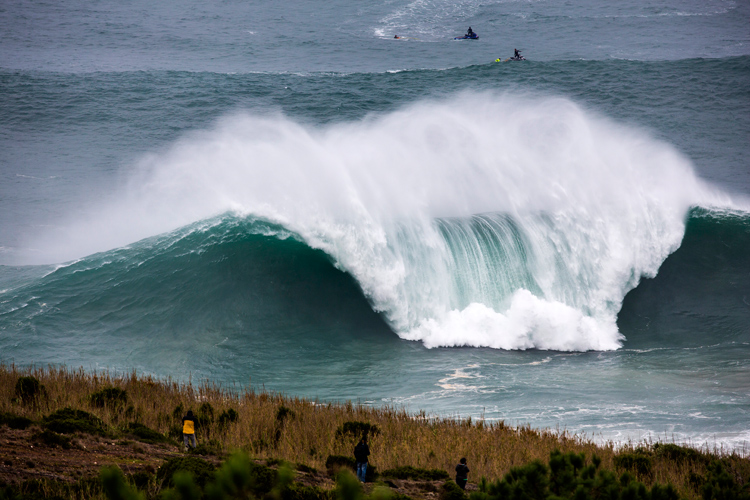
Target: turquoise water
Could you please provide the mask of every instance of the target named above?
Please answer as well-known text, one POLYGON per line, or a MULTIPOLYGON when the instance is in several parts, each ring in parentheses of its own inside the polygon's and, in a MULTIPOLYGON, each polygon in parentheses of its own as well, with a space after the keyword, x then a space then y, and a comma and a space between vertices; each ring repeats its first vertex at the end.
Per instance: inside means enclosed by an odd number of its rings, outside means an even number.
POLYGON ((235 383, 314 398, 405 406, 447 416, 473 416, 582 432, 601 440, 667 439, 747 449, 750 402, 750 164, 750 49, 746 25, 750 8, 743 2, 618 3, 389 1, 380 3, 244 3, 166 5, 8 2, 0 15, 0 361, 22 365, 51 363, 235 383), (493 62, 511 56, 514 48, 522 49, 526 62, 493 62), (481 39, 453 41, 470 26, 481 39))

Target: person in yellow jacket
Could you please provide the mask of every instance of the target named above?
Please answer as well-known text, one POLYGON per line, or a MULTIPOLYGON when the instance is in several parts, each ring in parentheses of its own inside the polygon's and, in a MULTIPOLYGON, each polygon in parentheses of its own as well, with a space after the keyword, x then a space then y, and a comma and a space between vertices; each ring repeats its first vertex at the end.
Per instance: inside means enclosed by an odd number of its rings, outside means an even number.
POLYGON ((183 433, 184 445, 186 450, 188 449, 189 443, 192 445, 192 448, 196 448, 195 428, 195 419, 193 415, 192 410, 189 410, 186 415, 182 420, 183 426, 183 433))

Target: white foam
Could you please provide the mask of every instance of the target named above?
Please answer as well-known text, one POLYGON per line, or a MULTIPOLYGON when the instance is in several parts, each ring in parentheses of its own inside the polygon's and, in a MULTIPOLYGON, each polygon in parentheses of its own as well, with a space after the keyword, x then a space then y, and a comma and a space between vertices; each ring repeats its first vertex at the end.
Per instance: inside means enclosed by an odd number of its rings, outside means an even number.
POLYGON ((318 127, 301 125, 283 116, 240 114, 223 119, 211 130, 189 134, 164 153, 143 158, 123 194, 85 219, 73 220, 62 237, 36 243, 55 250, 49 256, 60 261, 120 246, 229 211, 259 217, 282 225, 331 256, 337 266, 356 278, 375 309, 383 312, 398 335, 434 346, 487 346, 507 349, 604 350, 619 348, 621 338, 614 323, 623 297, 643 275, 653 276, 665 258, 680 245, 687 211, 691 205, 731 206, 731 199, 710 189, 693 174, 689 161, 667 144, 593 114, 566 99, 467 93, 442 101, 423 102, 383 116, 371 116, 359 122, 318 127))

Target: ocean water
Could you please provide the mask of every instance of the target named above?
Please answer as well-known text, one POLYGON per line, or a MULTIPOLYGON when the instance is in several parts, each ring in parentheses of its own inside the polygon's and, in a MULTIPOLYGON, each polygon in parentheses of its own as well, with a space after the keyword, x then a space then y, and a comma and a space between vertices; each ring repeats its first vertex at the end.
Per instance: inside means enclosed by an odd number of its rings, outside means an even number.
POLYGON ((633 2, 478 0, 390 0, 379 2, 125 2, 8 2, 0 6, 0 362, 41 366, 53 364, 243 385, 328 401, 352 400, 451 417, 474 417, 569 430, 603 441, 667 440, 746 451, 750 442, 750 17, 750 3, 729 0, 633 2), (455 41, 471 25, 480 39, 455 41), (528 60, 506 61, 518 47, 528 60))

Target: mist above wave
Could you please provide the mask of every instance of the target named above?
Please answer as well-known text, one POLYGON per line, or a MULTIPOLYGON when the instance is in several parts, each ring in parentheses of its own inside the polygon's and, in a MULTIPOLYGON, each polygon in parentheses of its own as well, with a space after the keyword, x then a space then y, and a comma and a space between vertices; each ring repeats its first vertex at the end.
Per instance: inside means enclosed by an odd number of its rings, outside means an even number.
POLYGON ((563 98, 522 97, 487 93, 466 93, 441 101, 422 102, 391 113, 324 127, 301 124, 280 115, 237 114, 220 121, 213 129, 189 134, 166 152, 143 158, 124 193, 88 217, 71 222, 66 238, 39 242, 56 250, 48 257, 60 261, 123 245, 229 211, 280 224, 314 248, 324 250, 338 267, 354 276, 375 310, 382 312, 398 335, 434 346, 471 345, 513 349, 602 350, 619 348, 621 337, 614 322, 624 296, 643 275, 653 276, 667 255, 679 246, 688 209, 695 204, 729 204, 695 177, 689 162, 671 147, 642 132, 612 123, 563 98))

